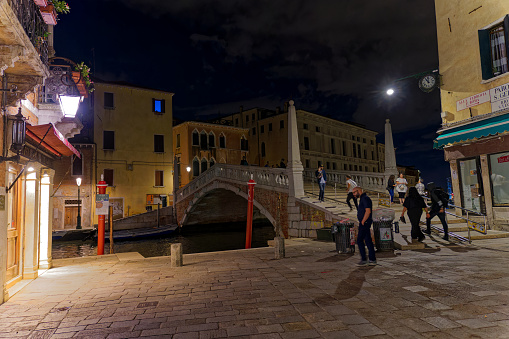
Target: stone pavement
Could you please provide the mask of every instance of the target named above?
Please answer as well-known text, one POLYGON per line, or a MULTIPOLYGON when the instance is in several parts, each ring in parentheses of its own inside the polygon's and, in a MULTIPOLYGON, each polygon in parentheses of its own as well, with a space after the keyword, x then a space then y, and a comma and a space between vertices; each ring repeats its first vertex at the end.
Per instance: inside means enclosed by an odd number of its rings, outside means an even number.
POLYGON ((235 337, 240 338, 355 338, 371 336, 378 338, 509 338, 509 247, 506 239, 487 240, 468 246, 437 241, 436 246, 419 251, 378 253, 378 266, 357 267, 358 255, 339 255, 334 252, 334 244, 304 239, 287 240, 286 259, 274 260, 274 248, 267 248, 184 255, 184 267, 170 268, 170 257, 143 258, 136 254, 125 254, 56 260, 54 268, 47 271, 0 307, 0 338, 128 338, 132 337, 205 338, 235 337))

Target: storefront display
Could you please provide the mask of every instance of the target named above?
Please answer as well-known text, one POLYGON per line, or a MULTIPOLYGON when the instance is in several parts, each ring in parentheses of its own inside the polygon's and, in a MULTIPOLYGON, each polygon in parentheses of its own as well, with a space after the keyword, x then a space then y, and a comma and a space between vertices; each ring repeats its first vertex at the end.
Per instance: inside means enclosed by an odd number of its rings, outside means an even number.
POLYGON ((478 170, 477 168, 476 159, 472 159, 466 160, 459 161, 460 172, 461 180, 462 206, 467 209, 478 212, 481 212, 481 192, 478 177, 478 170))
POLYGON ((509 180, 506 178, 509 178, 509 152, 504 152, 490 155, 490 177, 493 190, 493 199, 494 205, 509 205, 509 180))

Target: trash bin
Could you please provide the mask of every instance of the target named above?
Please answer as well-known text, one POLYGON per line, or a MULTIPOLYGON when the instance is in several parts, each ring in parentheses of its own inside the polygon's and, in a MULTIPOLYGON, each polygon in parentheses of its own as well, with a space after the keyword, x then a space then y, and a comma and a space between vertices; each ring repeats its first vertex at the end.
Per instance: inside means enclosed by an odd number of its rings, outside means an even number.
POLYGON ((355 251, 354 223, 349 220, 345 220, 345 221, 334 223, 331 228, 331 231, 333 235, 338 253, 354 253, 355 251))
POLYGON ((393 218, 387 218, 381 217, 373 221, 373 228, 375 240, 375 246, 378 251, 394 251, 393 231, 392 227, 393 223, 393 218))

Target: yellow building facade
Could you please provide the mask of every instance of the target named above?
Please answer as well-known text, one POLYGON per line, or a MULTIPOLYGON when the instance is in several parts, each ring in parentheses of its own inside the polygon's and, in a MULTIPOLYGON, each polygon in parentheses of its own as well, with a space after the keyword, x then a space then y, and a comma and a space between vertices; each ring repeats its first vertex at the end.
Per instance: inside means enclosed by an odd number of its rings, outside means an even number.
MULTIPOLYGON (((359 172, 380 172, 381 159, 385 156, 379 153, 384 151, 384 147, 377 147, 376 137, 377 133, 358 125, 343 122, 303 110, 296 110, 301 159, 304 169, 314 169, 323 163, 325 170, 359 172)), ((279 166, 282 160, 286 165, 288 158, 288 119, 287 106, 282 110, 271 111, 266 109, 256 108, 238 112, 222 119, 231 121, 233 126, 247 128, 249 132, 249 157, 248 162, 253 165, 264 166, 268 163, 270 167, 279 166)))
POLYGON ((450 163, 455 205, 487 216, 489 224, 492 228, 509 229, 509 157, 509 138, 506 132, 509 128, 509 71, 508 67, 509 43, 509 2, 496 0, 435 0, 441 86, 442 126, 438 131, 439 135, 435 141, 434 148, 444 150, 445 160, 450 163))
MULTIPOLYGON (((110 204, 114 207, 113 218, 116 219, 144 212, 148 209, 157 208, 158 201, 163 207, 171 204, 173 191, 172 104, 173 93, 121 84, 101 82, 95 81, 94 86, 94 139, 96 147, 94 183, 98 182, 102 174, 108 185, 107 192, 110 196, 110 204)), ((93 216, 96 224, 98 216, 93 216)))
POLYGON ((216 163, 232 164, 239 165, 244 157, 249 158, 249 152, 248 129, 215 124, 189 121, 179 124, 173 128, 173 137, 174 153, 177 158, 179 166, 179 187, 184 186, 197 176, 204 172, 216 163))

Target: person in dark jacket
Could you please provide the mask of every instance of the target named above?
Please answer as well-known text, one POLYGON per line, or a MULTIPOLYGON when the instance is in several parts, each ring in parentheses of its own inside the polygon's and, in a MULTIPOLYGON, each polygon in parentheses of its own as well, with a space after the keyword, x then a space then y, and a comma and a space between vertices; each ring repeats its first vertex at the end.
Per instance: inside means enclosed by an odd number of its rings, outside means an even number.
POLYGON ((361 261, 357 264, 358 266, 373 265, 377 265, 374 246, 372 242, 370 229, 373 222, 372 215, 372 200, 363 191, 361 187, 358 186, 353 189, 353 194, 355 198, 359 199, 357 214, 357 217, 359 222, 357 240, 360 256, 361 254, 361 261), (366 257, 365 245, 368 249, 368 253, 369 263, 366 257))
POLYGON ((315 176, 317 180, 319 187, 319 201, 323 202, 324 200, 324 192, 327 179, 326 173, 323 169, 323 165, 320 165, 318 169, 315 173, 315 176))
POLYGON ((390 198, 390 202, 393 203, 394 203, 394 198, 395 180, 395 176, 393 175, 391 175, 388 180, 387 190, 389 191, 390 198))
POLYGON ((431 210, 429 214, 426 219, 427 231, 424 233, 431 234, 431 219, 436 216, 438 216, 441 222, 443 227, 444 235, 443 239, 448 241, 448 226, 446 220, 445 211, 448 205, 448 195, 443 190, 439 188, 431 181, 427 186, 430 195, 431 201, 431 210))
POLYGON ((426 217, 430 216, 427 206, 422 196, 420 195, 415 187, 411 187, 409 190, 408 195, 403 204, 403 210, 401 216, 403 217, 406 210, 411 224, 411 235, 412 239, 416 239, 420 241, 424 240, 425 236, 422 232, 419 224, 423 209, 426 211, 426 217))

